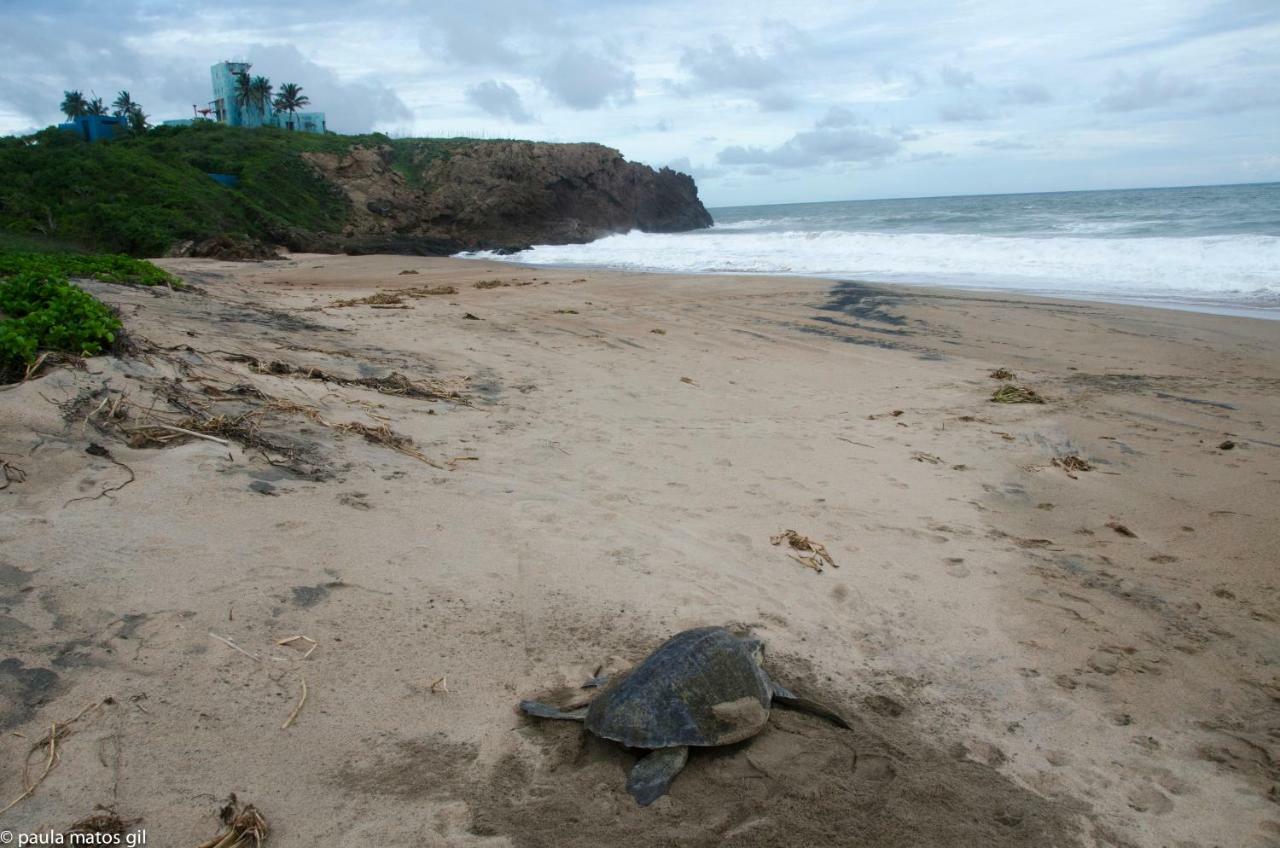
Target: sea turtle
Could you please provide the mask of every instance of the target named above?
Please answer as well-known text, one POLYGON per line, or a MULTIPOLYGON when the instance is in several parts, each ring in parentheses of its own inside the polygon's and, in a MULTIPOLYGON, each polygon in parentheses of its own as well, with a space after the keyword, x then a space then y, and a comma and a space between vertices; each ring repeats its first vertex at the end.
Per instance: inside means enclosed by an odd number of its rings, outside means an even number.
POLYGON ((771 680, 762 667, 763 641, 752 637, 738 637, 722 627, 704 627, 684 631, 669 639, 632 670, 614 679, 595 677, 583 687, 603 686, 604 690, 587 706, 566 711, 537 701, 523 700, 519 709, 532 717, 584 721, 589 732, 629 747, 652 750, 630 772, 626 788, 640 805, 648 805, 667 792, 670 784, 687 762, 689 746, 723 746, 749 738, 764 729, 772 703, 812 712, 848 729, 849 723, 833 709, 798 696, 771 680))

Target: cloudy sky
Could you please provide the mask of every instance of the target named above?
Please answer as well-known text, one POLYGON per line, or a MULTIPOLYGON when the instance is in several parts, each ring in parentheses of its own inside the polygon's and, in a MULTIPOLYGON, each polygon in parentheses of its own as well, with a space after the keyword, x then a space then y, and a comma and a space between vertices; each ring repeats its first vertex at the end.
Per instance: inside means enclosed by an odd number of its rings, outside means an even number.
POLYGON ((226 58, 247 59, 275 82, 297 82, 338 132, 379 130, 395 135, 476 135, 561 141, 594 140, 619 148, 628 158, 692 172, 708 205, 1280 180, 1280 0, 908 0, 625 2, 618 0, 272 0, 0 0, 0 135, 55 123, 63 89, 92 90, 108 101, 127 88, 155 120, 186 116, 210 99, 209 65, 226 58))

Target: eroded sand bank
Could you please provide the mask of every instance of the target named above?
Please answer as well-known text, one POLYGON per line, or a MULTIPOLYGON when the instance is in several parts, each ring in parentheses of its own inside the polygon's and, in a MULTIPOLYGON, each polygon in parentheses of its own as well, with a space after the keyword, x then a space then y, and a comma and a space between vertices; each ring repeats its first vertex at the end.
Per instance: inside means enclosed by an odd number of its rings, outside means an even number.
POLYGON ((10 830, 62 829, 103 803, 143 822, 150 844, 195 845, 218 832, 217 808, 230 791, 258 806, 273 828, 271 844, 476 845, 1277 845, 1280 475, 1280 322, 997 296, 792 279, 641 276, 398 257, 298 256, 276 263, 165 262, 205 295, 91 286, 121 310, 138 351, 122 360, 100 358, 0 392, 0 457, 21 471, 0 494, 0 806, 23 792, 22 759, 51 724, 111 696, 73 725, 45 782, 0 820, 10 830), (696 753, 667 798, 641 811, 622 789, 631 754, 585 737, 578 725, 529 723, 514 705, 640 656, 675 630, 710 623, 749 627, 766 640, 775 678, 836 703, 857 721, 853 733, 777 710, 764 734, 730 749, 696 753), (788 527, 826 544, 839 567, 816 574, 768 540, 788 527), (1044 405, 991 404, 998 366, 1048 399, 1044 405), (154 427, 186 422, 227 436, 230 447, 154 427), (400 303, 338 307, 331 303, 412 288, 400 303), (282 729, 306 681, 309 697, 290 728, 282 729), (1070 455, 1093 467, 1071 472, 1052 463, 1070 455))

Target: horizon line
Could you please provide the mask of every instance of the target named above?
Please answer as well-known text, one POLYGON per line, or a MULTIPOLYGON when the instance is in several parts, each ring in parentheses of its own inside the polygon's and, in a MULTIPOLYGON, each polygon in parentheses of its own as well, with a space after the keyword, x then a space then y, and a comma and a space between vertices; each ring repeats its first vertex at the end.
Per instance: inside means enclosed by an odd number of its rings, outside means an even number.
POLYGON ((1250 186, 1280 185, 1280 180, 1265 180, 1250 182, 1219 183, 1151 186, 1135 186, 1119 188, 1091 189, 1066 189, 1006 192, 941 194, 869 197, 829 200, 734 204, 707 206, 707 210, 718 209, 751 208, 869 202, 897 200, 920 200, 1041 195, 1133 191, 1149 191, 1250 186))

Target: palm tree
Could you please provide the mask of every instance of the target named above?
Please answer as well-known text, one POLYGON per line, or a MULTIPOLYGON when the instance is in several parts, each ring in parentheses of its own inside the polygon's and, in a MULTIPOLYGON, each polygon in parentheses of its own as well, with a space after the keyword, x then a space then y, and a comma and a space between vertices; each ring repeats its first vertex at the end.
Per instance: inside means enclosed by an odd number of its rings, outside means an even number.
MULTIPOLYGON (((236 71, 235 96, 236 104, 243 110, 253 103, 254 95, 251 78, 246 71, 236 71)), ((245 124, 242 115, 241 125, 245 124)))
POLYGON ((118 94, 112 105, 114 115, 118 117, 127 117, 134 109, 137 106, 132 99, 129 91, 121 90, 118 94))
POLYGON ((295 113, 309 104, 309 98, 302 91, 302 87, 292 83, 283 83, 273 103, 275 109, 280 112, 287 112, 290 118, 286 125, 291 132, 295 127, 294 120, 295 113))
POLYGON ((136 134, 142 134, 149 128, 148 121, 148 117, 143 111, 140 105, 135 104, 128 115, 129 126, 132 132, 136 134))
POLYGON ((107 109, 100 97, 95 97, 88 102, 86 109, 86 114, 94 116, 103 116, 107 115, 107 109))
POLYGON ((64 99, 60 107, 69 120, 74 120, 85 115, 87 112, 88 105, 80 91, 76 90, 64 91, 64 99))
POLYGON ((257 108, 262 118, 262 122, 266 123, 267 114, 272 104, 272 94, 273 88, 268 78, 261 76, 255 76, 250 83, 250 88, 253 102, 257 108))

